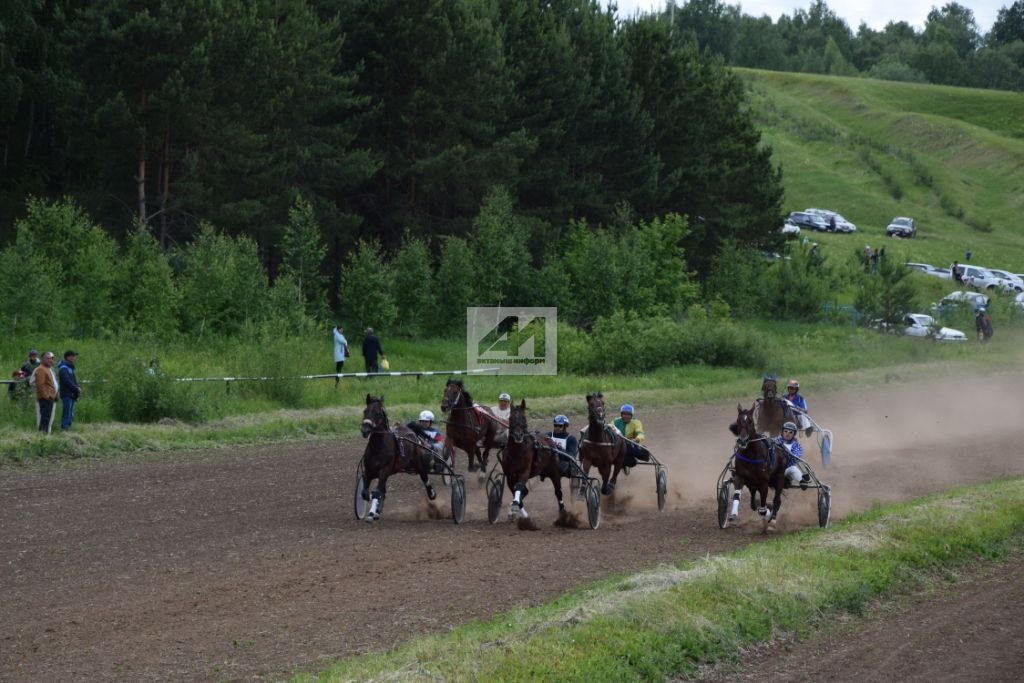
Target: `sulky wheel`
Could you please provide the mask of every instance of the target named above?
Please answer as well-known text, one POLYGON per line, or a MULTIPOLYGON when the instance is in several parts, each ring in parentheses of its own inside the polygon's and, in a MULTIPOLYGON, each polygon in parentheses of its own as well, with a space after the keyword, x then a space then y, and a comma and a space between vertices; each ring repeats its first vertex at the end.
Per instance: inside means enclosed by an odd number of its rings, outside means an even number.
POLYGON ((601 497, 598 487, 591 481, 585 490, 588 519, 591 529, 597 529, 600 523, 601 513, 600 509, 601 497))
POLYGON ((488 480, 487 485, 488 511, 488 519, 491 524, 496 523, 501 514, 503 493, 504 489, 504 479, 502 475, 498 475, 488 480))
POLYGON ((452 477, 451 490, 451 503, 453 520, 455 524, 460 524, 463 522, 465 513, 465 496, 464 479, 460 476, 452 477))
POLYGON ((663 512, 665 504, 667 491, 667 471, 662 467, 658 467, 656 471, 656 485, 658 510, 663 512))
POLYGON ((831 507, 831 489, 823 484, 818 490, 818 519, 820 528, 826 528, 829 523, 831 507))
POLYGON ((356 482, 354 502, 354 509, 355 515, 358 520, 362 520, 366 517, 368 510, 368 503, 363 497, 365 489, 363 474, 363 467, 361 461, 356 474, 356 482))
POLYGON ((724 529, 728 527, 729 507, 732 496, 732 481, 727 479, 720 482, 717 494, 718 523, 720 528, 724 529))

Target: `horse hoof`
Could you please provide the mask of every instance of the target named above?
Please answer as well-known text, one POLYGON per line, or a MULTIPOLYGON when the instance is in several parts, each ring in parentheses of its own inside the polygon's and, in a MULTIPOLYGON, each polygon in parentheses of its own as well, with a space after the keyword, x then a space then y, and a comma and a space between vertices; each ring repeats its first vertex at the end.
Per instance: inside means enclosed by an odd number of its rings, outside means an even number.
POLYGON ((436 499, 437 495, 435 490, 433 487, 429 487, 428 489, 427 487, 427 493, 428 499, 432 501, 436 499))
POLYGON ((603 485, 600 492, 604 495, 611 495, 614 490, 614 485, 609 483, 603 485))

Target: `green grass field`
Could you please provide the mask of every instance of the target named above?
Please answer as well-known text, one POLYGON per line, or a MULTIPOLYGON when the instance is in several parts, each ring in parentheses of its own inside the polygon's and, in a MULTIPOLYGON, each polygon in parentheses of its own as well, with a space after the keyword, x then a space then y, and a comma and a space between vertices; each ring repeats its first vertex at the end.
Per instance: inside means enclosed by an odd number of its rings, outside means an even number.
POLYGON ((737 69, 750 88, 754 115, 783 170, 786 212, 811 207, 835 209, 859 227, 855 236, 809 233, 829 251, 885 245, 888 252, 903 259, 947 266, 971 248, 975 263, 1024 273, 1024 99, 1015 93, 802 74, 737 69), (884 230, 890 219, 900 214, 914 217, 919 227, 919 238, 905 241, 885 237, 884 230))

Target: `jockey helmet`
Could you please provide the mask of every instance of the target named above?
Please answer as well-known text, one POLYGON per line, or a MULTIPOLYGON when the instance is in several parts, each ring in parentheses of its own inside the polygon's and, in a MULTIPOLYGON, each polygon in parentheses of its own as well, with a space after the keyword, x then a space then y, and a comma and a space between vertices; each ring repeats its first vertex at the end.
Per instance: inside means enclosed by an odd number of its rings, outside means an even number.
POLYGON ((784 431, 790 431, 794 433, 798 432, 796 424, 790 421, 788 421, 783 424, 782 429, 784 431))
POLYGON ((428 410, 423 410, 419 416, 419 421, 425 421, 434 422, 435 418, 434 414, 428 410))
POLYGON ((553 419, 553 425, 561 425, 568 426, 569 422, 568 418, 562 414, 558 414, 553 419))
POLYGON ((501 393, 498 398, 499 401, 503 400, 507 401, 511 401, 511 396, 507 393, 501 393))
POLYGON ((635 412, 631 404, 623 404, 620 409, 619 413, 627 413, 631 415, 635 412))
POLYGON ((799 389, 800 385, 797 379, 790 379, 787 384, 787 388, 794 388, 799 389))

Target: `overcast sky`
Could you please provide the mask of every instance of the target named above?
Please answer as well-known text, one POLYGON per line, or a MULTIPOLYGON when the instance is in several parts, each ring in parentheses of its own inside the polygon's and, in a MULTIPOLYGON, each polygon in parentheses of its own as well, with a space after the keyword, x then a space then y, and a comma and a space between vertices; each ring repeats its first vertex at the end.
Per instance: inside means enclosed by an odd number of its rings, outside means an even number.
MULTIPOLYGON (((940 7, 947 4, 948 0, 825 0, 828 7, 847 23, 855 33, 861 21, 876 29, 881 29, 890 21, 906 21, 919 29, 923 28, 926 17, 933 6, 940 7)), ((792 15, 795 9, 807 9, 811 4, 810 0, 746 0, 738 3, 731 0, 725 0, 725 4, 733 5, 740 4, 743 14, 759 17, 767 14, 776 20, 783 14, 792 15)), ((959 0, 959 4, 972 9, 981 34, 986 34, 990 30, 999 10, 1012 4, 1014 0, 959 0)), ((616 0, 620 17, 630 16, 638 10, 645 12, 665 7, 665 0, 616 0)), ((678 6, 685 4, 685 0, 676 0, 678 6)), ((605 4, 610 4, 608 0, 604 0, 605 4)))

